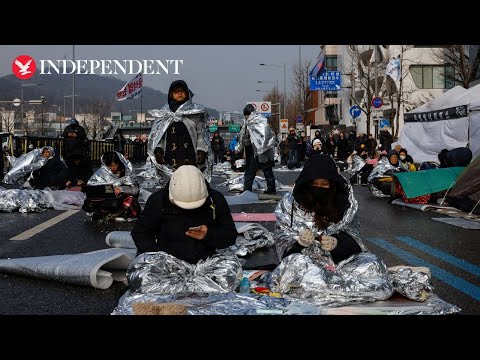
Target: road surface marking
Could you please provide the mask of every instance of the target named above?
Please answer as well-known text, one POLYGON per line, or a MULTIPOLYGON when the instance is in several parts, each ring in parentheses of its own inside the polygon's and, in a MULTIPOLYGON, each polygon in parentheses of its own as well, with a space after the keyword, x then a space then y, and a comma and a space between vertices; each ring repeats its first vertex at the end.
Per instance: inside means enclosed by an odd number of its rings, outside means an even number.
POLYGON ((424 244, 417 240, 406 236, 396 236, 396 240, 397 239, 415 248, 420 250, 441 260, 445 262, 455 266, 477 276, 480 276, 480 267, 451 255, 428 245, 424 244))
POLYGON ((63 213, 53 218, 49 219, 49 220, 34 227, 20 234, 19 234, 9 240, 26 240, 40 232, 48 228, 69 217, 81 210, 68 210, 63 213))
POLYGON ((404 250, 396 246, 389 243, 383 239, 379 238, 367 238, 365 239, 380 247, 390 252, 408 263, 409 265, 422 266, 428 267, 436 278, 464 293, 477 300, 480 300, 480 288, 442 269, 441 268, 415 256, 404 250))

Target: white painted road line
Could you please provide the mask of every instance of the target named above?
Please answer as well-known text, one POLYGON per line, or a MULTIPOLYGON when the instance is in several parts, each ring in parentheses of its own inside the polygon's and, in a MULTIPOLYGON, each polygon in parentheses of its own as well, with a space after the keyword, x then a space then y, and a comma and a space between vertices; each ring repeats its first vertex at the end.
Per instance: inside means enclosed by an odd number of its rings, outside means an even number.
POLYGON ((9 240, 26 240, 40 232, 48 228, 69 217, 81 210, 67 210, 67 211, 53 218, 49 219, 49 220, 30 229, 20 234, 19 234, 9 240))

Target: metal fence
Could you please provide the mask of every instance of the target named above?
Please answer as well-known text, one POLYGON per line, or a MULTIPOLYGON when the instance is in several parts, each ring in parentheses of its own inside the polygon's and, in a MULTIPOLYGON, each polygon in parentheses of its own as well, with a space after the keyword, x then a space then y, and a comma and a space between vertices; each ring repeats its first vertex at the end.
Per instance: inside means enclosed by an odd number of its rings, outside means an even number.
MULTIPOLYGON (((145 161, 147 156, 147 144, 145 143, 140 144, 132 142, 124 145, 123 149, 115 149, 115 144, 112 142, 101 140, 88 140, 90 160, 93 165, 99 165, 101 156, 107 151, 111 151, 115 150, 120 152, 128 158, 133 163, 145 161)), ((24 136, 20 137, 11 137, 11 145, 8 146, 9 152, 13 150, 13 155, 17 157, 31 150, 29 147, 31 145, 35 148, 50 146, 63 157, 63 139, 59 138, 38 137, 32 136, 24 136)))

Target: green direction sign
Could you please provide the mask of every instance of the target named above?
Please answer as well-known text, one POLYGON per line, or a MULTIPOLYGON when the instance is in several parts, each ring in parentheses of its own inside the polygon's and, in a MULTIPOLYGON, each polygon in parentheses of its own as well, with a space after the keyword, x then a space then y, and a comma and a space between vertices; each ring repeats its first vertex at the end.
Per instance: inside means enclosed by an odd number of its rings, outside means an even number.
POLYGON ((228 131, 232 133, 240 132, 240 124, 229 124, 228 131))
POLYGON ((218 126, 215 124, 209 126, 209 130, 210 132, 214 132, 218 130, 218 126))

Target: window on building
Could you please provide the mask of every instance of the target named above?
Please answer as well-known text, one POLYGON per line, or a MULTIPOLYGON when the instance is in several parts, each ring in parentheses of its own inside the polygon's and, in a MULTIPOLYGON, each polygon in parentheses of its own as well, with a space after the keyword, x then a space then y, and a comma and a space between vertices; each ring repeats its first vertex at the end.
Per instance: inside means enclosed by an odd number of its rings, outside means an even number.
POLYGON ((455 84, 453 80, 448 78, 448 75, 452 75, 454 72, 453 66, 443 65, 412 65, 409 69, 415 84, 417 88, 422 89, 448 89, 453 88, 455 84))
POLYGON ((326 61, 325 65, 327 70, 330 71, 337 71, 337 56, 326 56, 326 61))

